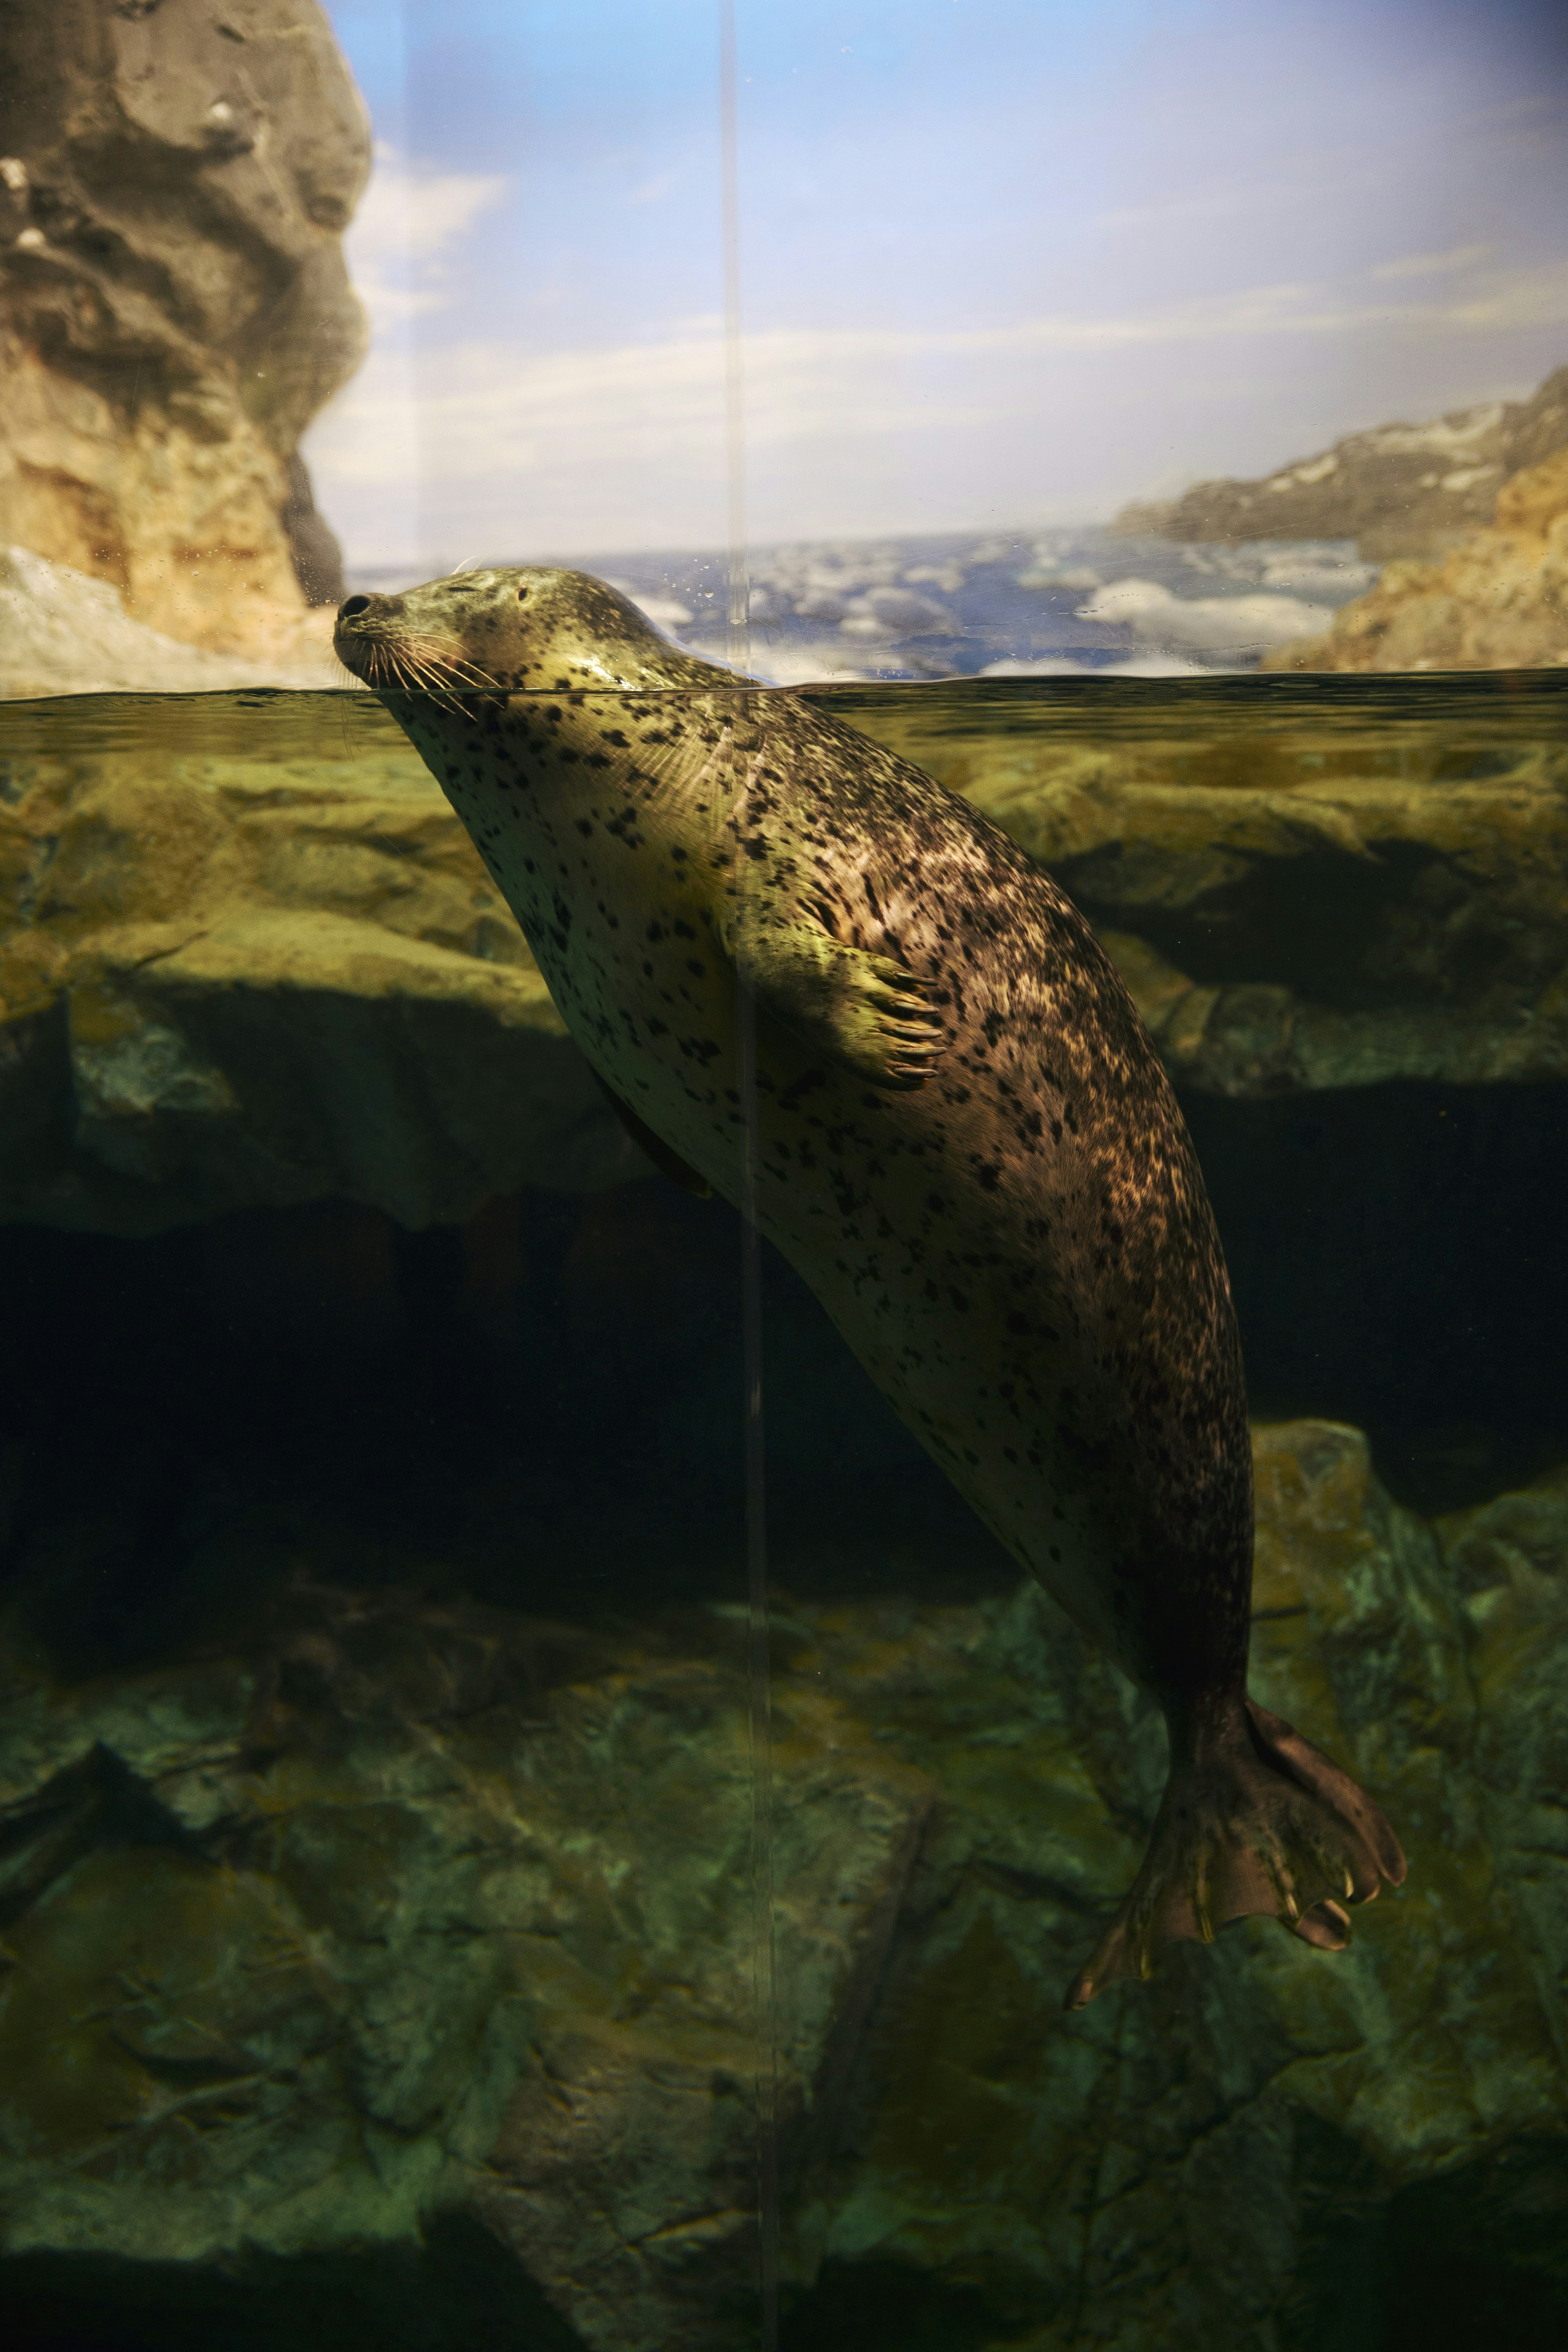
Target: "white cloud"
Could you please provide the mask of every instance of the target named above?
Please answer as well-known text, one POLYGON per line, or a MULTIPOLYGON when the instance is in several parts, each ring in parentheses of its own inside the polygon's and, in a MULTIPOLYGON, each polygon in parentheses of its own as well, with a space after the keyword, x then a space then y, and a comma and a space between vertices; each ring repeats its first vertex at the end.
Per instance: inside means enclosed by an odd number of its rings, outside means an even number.
MULTIPOLYGON (((1331 336, 1381 331, 1483 332, 1568 321, 1568 262, 1494 274, 1449 302, 1360 303, 1313 285, 1264 287, 1120 317, 1047 316, 988 329, 773 329, 743 337, 747 442, 752 450, 823 436, 873 436, 937 425, 980 426, 1037 398, 1029 363, 1041 357, 1257 335, 1331 336), (929 373, 941 362, 980 362, 948 370, 944 393, 932 392, 929 373), (1005 362, 1026 363, 1009 376, 1005 362)), ((461 480, 558 463, 567 445, 580 451, 645 447, 674 463, 696 448, 709 449, 722 420, 723 350, 718 321, 698 319, 664 341, 541 354, 499 341, 457 342, 422 366, 417 420, 403 413, 408 395, 373 359, 315 428, 316 460, 356 479, 393 478, 407 467, 415 437, 436 479, 461 480)), ((445 220, 458 223, 490 196, 484 193, 446 202, 445 220)))
POLYGON ((477 217, 501 200, 509 185, 507 176, 439 173, 406 163, 390 146, 377 142, 373 175, 343 242, 353 280, 377 329, 443 306, 440 281, 450 248, 468 233, 477 217))
POLYGON ((1473 268, 1485 259, 1495 248, 1482 242, 1459 246, 1443 254, 1404 257, 1374 267, 1366 273, 1373 279, 1394 280, 1445 275, 1473 268))
MULTIPOLYGON (((411 308, 440 301, 439 267, 502 184, 495 180, 408 173, 395 161, 371 252, 402 249, 393 205, 412 205, 420 222, 413 287, 370 289, 380 332, 366 367, 312 426, 306 450, 324 504, 358 562, 393 542, 412 551, 416 514, 422 561, 469 545, 562 550, 718 543, 723 530, 724 350, 719 320, 697 316, 673 322, 660 340, 544 352, 508 340, 472 338, 438 346, 428 330, 413 348, 397 327, 411 308)), ((1411 272, 1411 293, 1366 283, 1289 282, 1102 316, 1060 312, 976 328, 862 327, 763 329, 743 338, 747 460, 761 492, 756 527, 777 537, 834 528, 890 529, 934 461, 921 452, 982 452, 1004 428, 1021 453, 1047 436, 1079 362, 1103 362, 1121 377, 1128 356, 1190 346, 1194 365, 1223 371, 1229 357, 1199 358, 1206 345, 1316 338, 1390 349, 1448 338, 1470 341, 1568 322, 1568 261, 1521 268, 1470 268, 1451 281, 1411 272)))
POLYGON ((676 170, 667 170, 653 176, 628 194, 627 202, 638 205, 658 203, 677 186, 680 175, 676 170))

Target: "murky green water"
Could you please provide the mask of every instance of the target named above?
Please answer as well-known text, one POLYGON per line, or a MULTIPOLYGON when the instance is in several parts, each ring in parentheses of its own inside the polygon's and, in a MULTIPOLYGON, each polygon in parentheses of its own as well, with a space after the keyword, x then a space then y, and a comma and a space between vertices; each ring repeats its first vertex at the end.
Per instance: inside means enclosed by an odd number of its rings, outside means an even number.
POLYGON ((406 2352, 472 2331, 563 2352, 577 2342, 471 2218, 453 2183, 506 2178, 509 2219, 547 2210, 575 2263, 614 2210, 618 2249, 652 2238, 752 2343, 752 2109, 766 2042, 779 2091, 784 2344, 876 2352, 1250 2342, 1389 2352, 1504 2308, 1556 2336, 1567 2129, 1558 2063, 1568 1938, 1555 1737, 1568 1671, 1563 1170, 1568 1140, 1568 674, 1454 679, 983 680, 819 689, 813 698, 970 795, 1057 872, 1110 945, 1173 1075, 1215 1204, 1240 1311, 1258 1448, 1258 1687, 1353 1766, 1395 1820, 1413 1869, 1333 1963, 1251 1922, 1067 2020, 1060 1988, 1134 1870, 1163 1769, 1158 1727, 979 1528, 780 1262, 762 1266, 776 2003, 758 2025, 754 1653, 748 1684, 747 1564, 759 1524, 742 1438, 742 1250, 733 1215, 648 1176, 602 1108, 467 839, 388 713, 368 694, 92 698, 0 708, 0 1276, 10 1327, 0 1387, 1 2188, 13 2208, 76 2217, 26 2293, 92 2352, 233 2340, 272 2352, 329 2318, 406 2352), (267 2254, 242 2290, 216 2261, 237 2231, 267 2254))
MULTIPOLYGON (((1172 1069, 1209 1173, 1249 1335, 1252 1389, 1268 1409, 1331 1411, 1382 1432, 1386 1474, 1416 1500, 1465 1495, 1551 1450, 1563 1417, 1542 1355, 1561 1294, 1560 1251, 1523 1205, 1551 1182, 1567 1071, 1568 673, 1443 677, 1017 678, 812 688, 811 698, 971 796, 1056 872, 1110 942, 1172 1069)), ((454 826, 429 856, 411 845, 446 805, 391 715, 373 695, 343 693, 73 698, 0 708, 0 790, 14 810, 12 913, 0 938, 0 985, 15 1013, 37 1009, 96 926, 151 925, 142 952, 156 959, 182 925, 178 844, 212 821, 247 877, 232 884, 278 954, 287 921, 332 917, 446 956, 458 994, 477 963, 523 971, 531 959, 454 826), (61 825, 78 848, 55 873, 61 825), (123 813, 99 803, 135 786, 123 813)), ((419 1226, 458 1214, 438 1183, 376 1192, 394 1214, 419 1226)), ((11 1213, 95 1220, 91 1205, 48 1209, 47 1183, 11 1213)), ((228 989, 244 969, 244 941, 206 984, 228 989)), ((288 1198, 289 1178, 258 1176, 258 1199, 288 1198)))
MULTIPOLYGON (((876 735, 910 747, 1006 740, 1082 742, 1089 747, 1166 745, 1190 759, 1242 757, 1244 745, 1259 760, 1289 759, 1309 775, 1329 762, 1353 761, 1363 772, 1439 772, 1488 761, 1568 760, 1568 672, 1527 671, 1414 677, 1218 676, 1210 679, 967 678, 910 684, 826 686, 796 690, 876 735)), ((9 759, 157 746, 175 756, 223 753, 261 758, 340 757, 396 748, 400 732, 373 695, 346 690, 155 696, 81 695, 0 706, 0 748, 9 759)), ((763 697, 784 689, 746 688, 763 697)))

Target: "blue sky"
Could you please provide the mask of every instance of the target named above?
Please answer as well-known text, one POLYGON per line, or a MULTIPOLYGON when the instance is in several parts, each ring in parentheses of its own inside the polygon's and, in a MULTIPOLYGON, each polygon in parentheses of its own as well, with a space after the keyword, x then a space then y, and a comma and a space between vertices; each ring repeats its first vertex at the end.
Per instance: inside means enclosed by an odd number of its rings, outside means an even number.
MULTIPOLYGON (((1525 391, 1568 355, 1568 7, 1551 0, 736 0, 748 519, 755 541, 1031 526, 1105 517, 1121 502, 1210 475, 1264 471, 1356 427, 1525 391)), ((720 544, 725 533, 718 0, 328 0, 328 12, 371 110, 379 163, 347 247, 375 333, 371 358, 307 439, 319 494, 355 563, 432 570, 456 560, 720 544)))

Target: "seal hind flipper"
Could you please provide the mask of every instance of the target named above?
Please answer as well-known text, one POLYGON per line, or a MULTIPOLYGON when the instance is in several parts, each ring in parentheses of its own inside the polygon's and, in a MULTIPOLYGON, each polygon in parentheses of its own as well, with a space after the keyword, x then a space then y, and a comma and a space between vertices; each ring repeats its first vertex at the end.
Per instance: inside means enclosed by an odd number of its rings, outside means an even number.
POLYGON ((1372 1901, 1384 1883, 1398 1885, 1405 1875, 1405 1860, 1387 1822, 1347 1774, 1282 1719, 1249 1701, 1199 1755, 1174 1758, 1145 1860, 1116 1917, 1068 1992, 1066 2006, 1079 2009, 1117 1978, 1149 1978, 1160 1945, 1186 1937, 1211 1942, 1217 1928, 1240 1916, 1269 1915, 1317 1949, 1340 1950, 1351 1940, 1346 1905, 1372 1901))

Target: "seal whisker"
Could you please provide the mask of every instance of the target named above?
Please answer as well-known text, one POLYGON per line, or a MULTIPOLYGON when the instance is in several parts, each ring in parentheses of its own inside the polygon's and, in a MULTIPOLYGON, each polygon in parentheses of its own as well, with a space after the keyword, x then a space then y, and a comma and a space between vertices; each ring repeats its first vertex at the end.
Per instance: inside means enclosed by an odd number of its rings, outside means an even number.
POLYGON ((420 658, 405 649, 403 658, 411 690, 424 692, 455 716, 461 716, 461 710, 448 682, 431 662, 420 658))
POLYGON ((395 640, 396 658, 401 661, 411 678, 417 675, 422 689, 437 696, 445 688, 468 686, 480 691, 501 691, 500 681, 465 657, 452 652, 447 642, 433 635, 403 634, 395 640))

